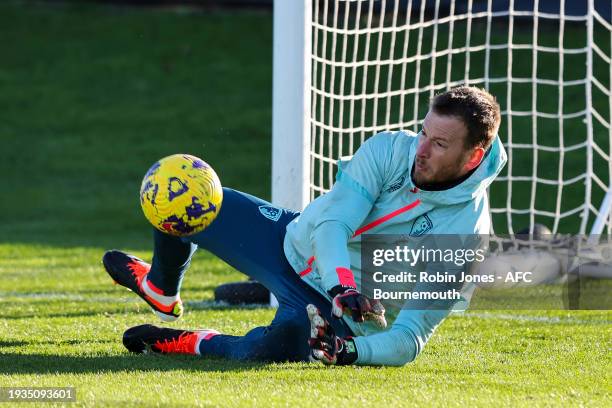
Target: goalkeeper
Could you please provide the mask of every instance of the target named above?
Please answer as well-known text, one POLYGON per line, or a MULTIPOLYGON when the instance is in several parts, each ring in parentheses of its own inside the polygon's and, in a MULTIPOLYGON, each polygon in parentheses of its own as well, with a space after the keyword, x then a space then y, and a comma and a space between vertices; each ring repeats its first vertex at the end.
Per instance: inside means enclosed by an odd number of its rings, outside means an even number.
POLYGON ((255 328, 243 336, 226 335, 213 330, 181 330, 145 325, 129 328, 123 336, 124 345, 133 352, 185 353, 239 360, 282 361, 319 360, 326 364, 348 364, 401 366, 415 359, 439 324, 448 315, 452 302, 445 308, 396 308, 361 295, 360 234, 407 234, 417 228, 419 234, 488 234, 490 229, 487 188, 505 165, 506 154, 497 134, 500 123, 500 109, 493 96, 480 89, 465 86, 452 89, 433 98, 420 132, 384 132, 369 138, 348 163, 340 163, 336 182, 330 192, 311 202, 301 214, 276 207, 252 196, 225 187, 223 205, 217 218, 202 232, 180 239, 155 230, 152 265, 117 250, 106 252, 103 261, 105 268, 116 282, 131 289, 147 302, 163 321, 172 321, 181 316, 183 310, 179 290, 192 255, 198 247, 208 250, 238 270, 262 283, 276 296, 280 305, 270 326, 255 328))

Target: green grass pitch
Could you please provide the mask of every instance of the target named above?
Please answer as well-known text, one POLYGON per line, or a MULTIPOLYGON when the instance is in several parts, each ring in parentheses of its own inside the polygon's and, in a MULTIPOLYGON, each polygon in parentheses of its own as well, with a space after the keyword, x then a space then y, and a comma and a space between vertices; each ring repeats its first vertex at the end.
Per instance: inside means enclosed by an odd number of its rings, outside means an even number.
MULTIPOLYGON (((440 328, 417 361, 402 368, 326 368, 318 365, 240 363, 184 357, 136 356, 126 353, 119 339, 127 327, 157 320, 146 305, 126 290, 112 285, 100 262, 104 250, 117 247, 150 259, 150 230, 140 212, 136 193, 143 173, 158 157, 185 151, 202 157, 218 170, 223 184, 269 198, 270 169, 272 18, 269 12, 241 11, 208 11, 188 13, 78 5, 43 5, 20 0, 0 3, 0 189, 0 386, 72 386, 77 388, 77 406, 362 406, 433 405, 448 406, 611 406, 612 329, 610 311, 490 311, 475 311, 449 318, 440 328)), ((274 310, 266 308, 224 308, 212 303, 214 286, 243 277, 208 254, 198 252, 184 282, 185 317, 172 327, 208 327, 238 335, 272 320, 274 310)))

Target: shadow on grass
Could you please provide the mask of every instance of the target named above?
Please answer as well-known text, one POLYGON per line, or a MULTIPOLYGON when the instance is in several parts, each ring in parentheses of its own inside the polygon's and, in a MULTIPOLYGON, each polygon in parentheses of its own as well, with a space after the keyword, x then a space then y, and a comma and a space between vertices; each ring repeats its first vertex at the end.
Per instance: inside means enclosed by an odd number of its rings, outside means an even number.
MULTIPOLYGON (((0 374, 43 374, 52 373, 65 374, 110 372, 108 373, 142 371, 167 371, 182 370, 210 372, 255 371, 265 369, 271 366, 282 369, 286 366, 272 363, 248 361, 239 362, 215 358, 205 359, 189 356, 140 355, 130 354, 110 356, 72 356, 10 353, 0 353, 0 374)), ((308 369, 310 366, 290 365, 291 369, 308 369)), ((315 364, 311 368, 316 369, 315 364)))
MULTIPOLYGON (((0 320, 44 319, 61 318, 79 318, 88 317, 111 318, 124 316, 137 315, 149 312, 151 310, 146 304, 139 302, 137 298, 132 301, 126 302, 122 299, 112 300, 123 305, 119 306, 114 306, 110 304, 106 306, 100 304, 99 307, 93 310, 91 306, 86 310, 55 311, 39 312, 41 311, 14 312, 1 317, 0 320), (143 306, 136 309, 132 307, 135 304, 143 306)), ((231 305, 224 302, 218 302, 211 300, 205 300, 203 301, 195 301, 185 302, 186 310, 197 311, 209 310, 220 311, 245 311, 259 309, 270 309, 270 306, 265 304, 245 304, 231 305)), ((110 300, 106 300, 95 303, 105 303, 110 300)), ((82 301, 87 303, 87 300, 82 301)))
POLYGON ((0 347, 17 347, 24 346, 29 344, 29 342, 23 341, 0 341, 0 347))
POLYGON ((109 318, 119 316, 125 316, 135 312, 124 308, 109 308, 105 310, 72 311, 52 312, 41 314, 40 312, 30 313, 19 313, 8 316, 2 316, 2 320, 38 319, 61 318, 71 318, 90 317, 94 316, 103 318, 104 317, 109 318))

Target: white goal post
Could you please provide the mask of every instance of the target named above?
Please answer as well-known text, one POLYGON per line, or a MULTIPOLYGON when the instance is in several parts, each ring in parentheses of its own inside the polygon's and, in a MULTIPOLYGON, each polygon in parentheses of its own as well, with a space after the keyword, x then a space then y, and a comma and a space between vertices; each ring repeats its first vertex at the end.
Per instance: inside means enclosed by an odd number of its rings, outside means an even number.
POLYGON ((582 2, 534 0, 529 1, 465 0, 275 0, 274 5, 273 151, 272 180, 272 201, 278 205, 298 210, 329 189, 334 181, 337 159, 353 153, 365 139, 380 131, 403 129, 417 131, 432 95, 458 85, 467 84, 485 88, 496 96, 502 108, 501 138, 508 152, 509 163, 490 189, 491 211, 495 232, 512 233, 544 223, 554 233, 610 233, 612 229, 611 205, 612 167, 611 153, 612 137, 612 30, 609 1, 589 0, 582 2))

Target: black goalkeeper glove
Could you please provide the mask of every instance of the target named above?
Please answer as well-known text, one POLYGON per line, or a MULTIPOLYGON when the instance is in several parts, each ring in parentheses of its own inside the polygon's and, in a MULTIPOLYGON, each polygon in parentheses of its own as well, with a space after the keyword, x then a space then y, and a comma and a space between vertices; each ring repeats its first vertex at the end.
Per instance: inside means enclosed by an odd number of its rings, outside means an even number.
POLYGON ((310 361, 320 361, 326 365, 349 365, 353 363, 357 360, 357 351, 353 339, 349 337, 343 338, 336 336, 332 326, 324 319, 315 305, 310 304, 306 307, 311 326, 311 335, 309 341, 309 345, 311 350, 310 357, 310 361))
POLYGON ((379 327, 384 328, 388 325, 384 316, 385 312, 384 305, 378 300, 370 299, 353 288, 337 285, 328 292, 333 297, 332 304, 332 314, 336 317, 340 318, 344 313, 348 313, 354 321, 360 323, 366 320, 374 321, 379 327))

